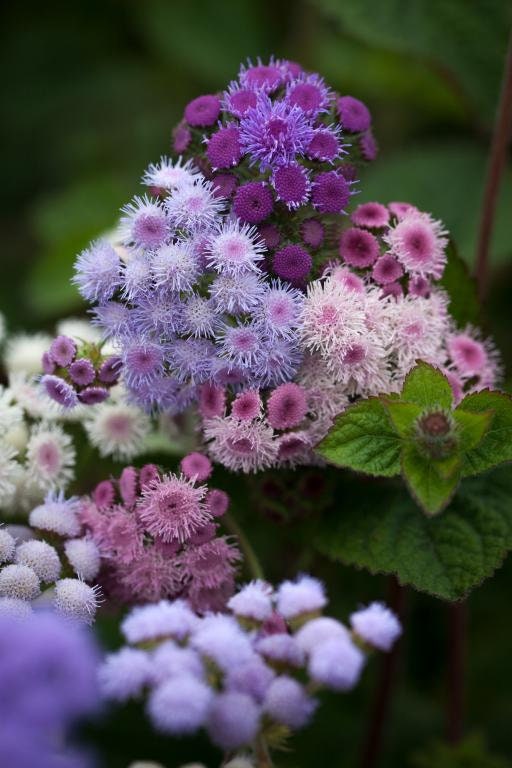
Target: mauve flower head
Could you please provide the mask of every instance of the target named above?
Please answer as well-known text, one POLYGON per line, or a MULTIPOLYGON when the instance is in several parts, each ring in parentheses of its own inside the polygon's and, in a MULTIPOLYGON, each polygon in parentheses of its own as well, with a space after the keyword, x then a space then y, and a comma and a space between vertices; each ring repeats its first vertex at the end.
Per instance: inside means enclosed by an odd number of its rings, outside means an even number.
POLYGON ((192 137, 191 131, 183 120, 174 129, 172 133, 172 147, 176 153, 182 153, 186 151, 190 144, 192 137))
POLYGON ((304 656, 302 651, 298 645, 295 637, 287 633, 276 633, 264 636, 257 640, 256 645, 257 650, 267 661, 271 666, 275 665, 280 669, 283 665, 286 667, 301 667, 304 662, 304 656))
POLYGON ((262 407, 262 402, 258 391, 249 390, 238 394, 232 404, 231 412, 234 417, 243 421, 251 421, 260 416, 262 407))
POLYGON ((309 218, 304 220, 301 225, 300 231, 303 242, 309 247, 315 250, 321 246, 324 240, 325 232, 323 224, 317 219, 313 218, 309 218))
POLYGON ((384 255, 380 256, 374 264, 372 271, 372 277, 374 281, 382 285, 386 285, 394 282, 403 276, 403 269, 399 262, 390 253, 385 253, 384 255))
POLYGON ((196 487, 193 482, 185 478, 174 475, 166 475, 144 488, 137 506, 137 516, 150 534, 165 542, 178 541, 183 542, 210 520, 204 502, 206 488, 202 486, 196 487))
POLYGON ((92 383, 96 377, 96 372, 93 365, 89 359, 85 358, 81 358, 74 361, 69 367, 69 375, 74 384, 81 386, 86 386, 92 383))
POLYGON ((96 578, 100 570, 101 558, 99 549, 93 540, 89 538, 79 538, 66 541, 64 545, 64 550, 68 561, 79 578, 89 582, 96 578))
POLYGON ((327 171, 319 174, 314 178, 312 188, 312 202, 314 206, 320 213, 337 214, 344 213, 345 208, 348 203, 351 193, 349 184, 343 176, 334 171, 327 171))
POLYGON ((311 270, 312 266, 312 260, 310 254, 302 247, 298 245, 288 245, 275 253, 273 257, 272 264, 273 269, 277 276, 294 284, 300 284, 307 277, 311 270))
POLYGON ((306 150, 306 154, 308 158, 321 162, 327 162, 332 164, 339 159, 341 154, 345 152, 340 141, 339 128, 336 126, 325 126, 315 128, 314 132, 306 150))
POLYGON ((57 365, 63 367, 68 367, 74 359, 76 354, 76 345, 73 339, 67 336, 60 335, 53 340, 48 351, 50 359, 57 365))
POLYGON ((442 275, 447 258, 445 251, 448 242, 447 233, 441 222, 434 220, 429 214, 412 211, 407 213, 385 233, 384 238, 391 251, 401 263, 407 272, 439 279, 442 275))
POLYGON ((272 181, 278 199, 282 202, 290 209, 295 209, 306 203, 309 197, 310 185, 308 171, 301 165, 294 163, 280 166, 273 172, 272 181))
POLYGON ((209 512, 214 518, 223 516, 226 512, 229 506, 229 496, 223 491, 219 489, 211 489, 206 493, 205 503, 209 512))
POLYGON ((229 112, 236 117, 240 118, 246 113, 248 109, 256 106, 257 102, 257 91, 244 87, 235 81, 232 81, 228 87, 227 91, 224 93, 222 106, 224 111, 229 112))
POLYGON ((356 268, 363 268, 368 267, 374 264, 380 253, 378 239, 368 231, 356 227, 352 227, 343 231, 339 244, 339 253, 344 262, 356 268))
POLYGON ((263 258, 265 247, 256 229, 248 224, 241 224, 236 221, 228 221, 220 226, 209 238, 207 249, 208 266, 220 273, 235 274, 247 271, 259 271, 259 263, 263 258))
POLYGON ((113 503, 115 498, 115 491, 113 483, 109 480, 103 480, 95 488, 92 494, 93 501, 99 509, 110 507, 113 503))
POLYGON ((78 397, 79 401, 85 405, 95 405, 104 402, 109 396, 109 392, 107 388, 96 386, 89 386, 79 392, 78 397))
POLYGON ((298 426, 304 418, 308 410, 306 393, 303 387, 294 383, 290 382, 281 385, 272 391, 267 403, 267 416, 270 425, 276 429, 280 430, 292 428, 298 426))
POLYGON ((380 229, 386 227, 389 223, 390 215, 388 209, 383 205, 377 202, 368 202, 360 205, 355 209, 351 216, 352 221, 355 225, 372 229, 380 229))
POLYGON ((463 331, 449 333, 446 343, 446 347, 456 373, 465 379, 477 376, 481 384, 483 381, 485 386, 491 387, 499 381, 501 374, 500 357, 491 339, 482 339, 478 331, 471 326, 467 326, 463 331))
POLYGON ((258 703, 261 704, 270 685, 275 677, 275 672, 263 661, 259 655, 255 653, 253 657, 248 661, 240 665, 234 667, 228 670, 226 676, 226 687, 228 690, 246 694, 258 703))
POLYGON ((344 130, 350 133, 358 133, 366 131, 370 128, 371 122, 371 116, 369 110, 363 102, 351 96, 338 97, 337 106, 341 125, 344 130))
POLYGON ((45 374, 41 379, 41 386, 45 393, 55 402, 67 409, 75 407, 79 402, 77 393, 72 386, 59 376, 45 374))
POLYGON ((349 638, 349 633, 345 626, 333 618, 323 616, 312 619, 304 624, 298 631, 295 636, 298 644, 302 651, 307 654, 312 653, 317 646, 327 640, 334 640, 339 639, 343 641, 349 638))
POLYGON ((218 216, 223 210, 225 206, 225 201, 214 194, 214 183, 199 176, 193 183, 175 190, 165 201, 165 209, 173 225, 177 228, 182 228, 190 232, 200 232, 203 228, 207 228, 214 224, 218 216))
POLYGON ((122 361, 118 355, 107 357, 102 363, 98 373, 98 377, 101 382, 108 384, 116 383, 121 373, 122 361))
POLYGON ((198 654, 190 648, 180 646, 173 640, 166 640, 159 645, 152 654, 151 659, 151 681, 156 684, 164 682, 169 679, 184 674, 190 675, 204 681, 205 676, 205 668, 198 654))
POLYGON ((241 65, 238 77, 241 85, 257 92, 261 91, 270 93, 278 89, 285 81, 286 72, 282 63, 271 58, 268 64, 263 64, 259 56, 255 65, 249 59, 247 65, 241 65))
POLYGON ((151 188, 155 188, 161 190, 171 190, 194 182, 199 173, 198 169, 194 166, 191 160, 186 161, 183 165, 181 157, 174 163, 163 155, 158 163, 149 165, 142 179, 142 183, 151 188))
POLYGON ((120 223, 123 242, 127 245, 132 247, 138 251, 146 249, 155 250, 169 241, 171 233, 171 225, 165 210, 159 202, 145 196, 134 198, 132 203, 125 206, 122 210, 123 216, 120 223))
POLYGON ((311 74, 303 74, 288 84, 285 99, 292 106, 297 106, 307 115, 312 118, 317 117, 320 113, 328 111, 332 97, 332 93, 323 80, 317 73, 311 74))
POLYGON ((199 389, 199 408, 201 415, 205 418, 211 418, 222 415, 224 411, 226 397, 224 388, 208 383, 204 383, 199 389))
POLYGON ((180 469, 186 478, 200 483, 206 481, 210 476, 213 470, 211 462, 204 454, 197 452, 192 452, 184 457, 180 463, 180 469))
POLYGON ((382 603, 374 602, 368 606, 357 611, 351 614, 350 619, 351 626, 355 634, 362 640, 369 645, 383 651, 389 651, 402 632, 401 624, 395 615, 382 603))
POLYGON ((367 161, 370 162, 376 159, 378 152, 378 146, 373 134, 371 130, 367 130, 359 139, 359 146, 362 158, 367 161))
POLYGON ((184 114, 185 118, 189 125, 196 127, 206 127, 214 125, 219 116, 221 106, 219 98, 214 95, 204 95, 196 98, 187 104, 184 114))
POLYGON ((217 173, 212 177, 213 191, 214 197, 227 198, 232 197, 238 185, 236 175, 229 173, 217 173))

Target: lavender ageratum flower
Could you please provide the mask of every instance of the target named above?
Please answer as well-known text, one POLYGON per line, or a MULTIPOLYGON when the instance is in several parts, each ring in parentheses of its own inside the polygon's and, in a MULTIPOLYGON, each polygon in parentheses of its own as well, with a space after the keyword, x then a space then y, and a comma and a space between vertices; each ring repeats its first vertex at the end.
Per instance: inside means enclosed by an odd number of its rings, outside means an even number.
POLYGON ((172 190, 194 182, 200 172, 197 169, 190 160, 182 164, 182 159, 181 157, 174 163, 163 155, 158 163, 149 165, 142 179, 142 183, 151 188, 161 190, 172 190))
POLYGON ((212 281, 209 287, 209 293, 219 312, 226 312, 236 315, 254 310, 259 304, 265 288, 265 284, 258 273, 252 272, 240 272, 235 274, 222 272, 212 281))
POLYGON ((230 363, 243 368, 252 366, 257 358, 261 355, 262 347, 262 336, 258 325, 253 323, 233 326, 225 326, 220 339, 220 347, 221 353, 230 363))
POLYGON ((218 215, 225 209, 225 201, 215 195, 215 188, 212 182, 200 177, 193 184, 185 186, 177 190, 165 200, 165 207, 172 224, 177 228, 183 228, 190 232, 194 232, 214 224, 218 215))
POLYGON ((45 374, 41 380, 41 385, 46 394, 53 400, 65 408, 72 408, 78 405, 78 396, 72 386, 68 384, 65 380, 57 376, 45 374))
POLYGON ((137 249, 155 250, 169 240, 171 233, 171 225, 165 210, 159 202, 145 196, 134 198, 132 203, 125 206, 122 210, 124 215, 121 219, 121 233, 124 243, 137 249))
POLYGON ((196 338, 201 337, 214 337, 221 324, 217 306, 213 300, 204 298, 199 294, 192 293, 186 301, 180 306, 180 320, 182 332, 190 335, 196 338))
POLYGON ((146 293, 150 289, 151 283, 151 278, 150 261, 146 252, 136 253, 123 265, 121 284, 121 294, 124 299, 131 301, 146 293))
POLYGON ((123 701, 137 697, 151 680, 152 666, 150 657, 145 651, 131 648, 124 648, 116 653, 109 654, 99 669, 98 676, 100 687, 104 696, 112 700, 123 701))
POLYGON ((158 337, 169 338, 173 334, 180 331, 182 326, 182 319, 181 314, 183 306, 177 293, 163 287, 145 293, 136 300, 130 315, 130 325, 138 337, 158 337))
POLYGON ((160 731, 174 735, 191 734, 206 723, 214 696, 212 689, 192 675, 183 674, 161 684, 152 691, 148 701, 148 713, 153 724, 160 731))
POLYGON ((155 640, 169 636, 179 642, 184 641, 198 625, 199 621, 186 603, 182 600, 177 600, 173 602, 163 600, 157 603, 135 608, 128 615, 121 624, 121 630, 128 643, 141 643, 155 640))
POLYGON ((285 101, 273 101, 266 96, 260 95, 256 107, 248 109, 240 121, 240 143, 245 152, 249 155, 251 164, 258 164, 261 171, 271 169, 277 165, 290 163, 297 157, 305 154, 313 135, 313 130, 307 117, 302 108, 298 106, 289 104, 285 101))
POLYGON ((283 675, 275 679, 270 685, 263 704, 263 711, 275 721, 294 729, 299 729, 305 726, 311 719, 318 703, 308 695, 303 686, 294 679, 283 675))
POLYGON ((259 271, 259 263, 263 258, 265 247, 256 229, 248 224, 241 224, 236 221, 226 221, 209 237, 207 246, 208 266, 219 273, 236 274, 249 271, 259 271))
POLYGON ((273 591, 270 585, 260 580, 256 580, 244 586, 232 597, 228 603, 228 607, 237 616, 248 618, 258 621, 263 621, 271 615, 272 611, 272 595, 273 591))
POLYGON ((122 356, 124 377, 126 382, 129 387, 136 387, 140 384, 151 383, 163 370, 166 349, 157 342, 142 338, 138 339, 135 335, 127 339, 122 351, 122 356))
POLYGON ((204 339, 198 339, 191 338, 187 339, 177 339, 170 347, 168 357, 169 365, 173 374, 180 383, 184 384, 190 381, 195 384, 200 384, 205 382, 209 377, 212 367, 212 362, 215 352, 215 348, 212 343, 204 339))
POLYGON ((344 691, 352 689, 359 680, 365 661, 365 657, 362 651, 348 638, 343 639, 341 636, 320 642, 310 653, 308 669, 311 678, 316 682, 336 691, 344 691))
POLYGON ((77 395, 80 402, 86 405, 95 405, 104 402, 109 396, 109 390, 103 387, 95 386, 89 386, 84 389, 77 395))
POLYGON ((92 325, 97 326, 101 329, 103 338, 108 338, 124 333, 128 324, 131 312, 128 306, 117 301, 112 300, 99 305, 90 311, 92 316, 92 325))
POLYGON ((294 341, 284 338, 274 338, 263 345, 263 349, 256 362, 253 370, 255 378, 261 383, 261 386, 271 387, 289 381, 295 377, 300 367, 303 358, 303 354, 295 340, 294 341))
POLYGON ((211 741, 224 750, 234 750, 251 743, 258 732, 260 715, 260 710, 251 697, 243 693, 231 692, 217 694, 210 708, 207 728, 211 741))
POLYGON ((52 342, 48 351, 50 359, 57 365, 63 367, 68 367, 74 359, 76 354, 76 344, 73 339, 64 335, 58 335, 52 342))
POLYGON ((286 619, 292 619, 303 614, 307 614, 319 611, 326 605, 327 601, 323 584, 318 580, 310 576, 304 575, 297 578, 295 582, 287 581, 282 583, 277 593, 277 609, 286 619))
POLYGON ((80 386, 86 386, 92 383, 96 377, 96 372, 93 365, 89 359, 85 358, 81 358, 74 361, 69 368, 69 374, 72 382, 80 386))
POLYGON ((402 632, 401 625, 396 616, 382 603, 375 602, 364 608, 363 608, 351 614, 350 621, 352 627, 357 636, 370 645, 380 650, 389 651, 402 632))
POLYGON ((200 276, 200 270, 197 258, 194 253, 190 242, 180 240, 163 247, 151 256, 151 272, 157 287, 170 291, 190 291, 200 276))
POLYGON ((121 264, 118 254, 106 240, 99 240, 94 242, 86 249, 80 253, 75 262, 75 274, 72 281, 77 287, 82 297, 88 301, 106 301, 112 297, 120 284, 120 272, 121 264))

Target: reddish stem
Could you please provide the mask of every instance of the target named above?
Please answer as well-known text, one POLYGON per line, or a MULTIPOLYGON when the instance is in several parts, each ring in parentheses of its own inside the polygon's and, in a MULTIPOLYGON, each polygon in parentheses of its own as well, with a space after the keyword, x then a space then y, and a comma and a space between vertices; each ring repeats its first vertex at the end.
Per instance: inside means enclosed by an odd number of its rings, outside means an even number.
POLYGON ((484 300, 487 290, 489 254, 490 247, 501 180, 506 163, 507 148, 511 137, 512 115, 512 31, 505 60, 500 98, 498 105, 492 140, 489 153, 488 165, 484 190, 476 256, 475 274, 478 284, 480 298, 484 300))
POLYGON ((467 631, 468 615, 467 602, 452 603, 449 607, 449 651, 447 726, 447 738, 450 743, 457 744, 462 740, 464 728, 465 690, 465 676, 467 645, 467 631))
MULTIPOLYGON (((390 712, 393 694, 396 686, 398 665, 400 653, 401 643, 399 640, 390 652, 383 655, 381 663, 380 678, 376 692, 371 716, 360 760, 360 768, 373 768, 377 765, 382 748, 384 731, 390 712)), ((398 582, 395 578, 391 577, 389 581, 389 595, 388 602, 391 609, 403 620, 406 590, 398 582)))

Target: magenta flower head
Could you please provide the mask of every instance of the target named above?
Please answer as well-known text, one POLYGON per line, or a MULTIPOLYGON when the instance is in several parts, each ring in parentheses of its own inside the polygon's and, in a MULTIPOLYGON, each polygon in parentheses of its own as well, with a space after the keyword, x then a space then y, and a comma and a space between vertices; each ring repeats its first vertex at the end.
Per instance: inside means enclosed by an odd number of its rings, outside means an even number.
POLYGON ((298 245, 288 245, 275 253, 273 258, 272 265, 275 272, 280 278, 290 281, 293 284, 300 284, 308 275, 312 267, 312 260, 310 255, 305 249, 298 245))
POLYGON ((300 231, 303 242, 308 246, 314 250, 318 249, 322 244, 324 240, 325 232, 323 224, 317 219, 313 218, 309 218, 304 220, 301 225, 300 231))
POLYGON ((370 128, 371 122, 371 116, 369 110, 363 102, 351 96, 343 96, 338 99, 337 104, 341 125, 344 130, 350 133, 358 133, 366 131, 370 128))
POLYGON ((340 255, 346 263, 353 267, 362 268, 368 267, 375 263, 380 253, 378 240, 368 231, 355 227, 351 227, 343 232, 340 238, 339 249, 340 255))
POLYGON ((209 138, 206 154, 211 165, 214 169, 227 168, 237 165, 241 158, 242 152, 240 144, 240 133, 239 128, 234 125, 229 125, 219 129, 209 138))
POLYGON ((375 202, 368 202, 360 205, 355 209, 351 216, 353 223, 361 227, 380 229, 389 225, 390 215, 388 209, 382 204, 375 202))
POLYGON ((247 391, 238 394, 235 399, 232 405, 232 414, 236 419, 251 421, 260 415, 262 406, 261 399, 258 391, 247 391))
POLYGON ((338 134, 335 129, 325 127, 320 128, 316 128, 307 148, 306 153, 308 158, 322 162, 334 163, 339 157, 342 150, 338 134))
POLYGON ((372 272, 373 279, 379 284, 384 285, 395 282, 403 276, 403 269, 397 260, 391 254, 383 254, 375 263, 372 272))
POLYGON ((195 487, 191 481, 171 475, 166 475, 161 480, 150 484, 144 488, 137 509, 138 517, 150 534, 165 542, 179 541, 184 542, 210 520, 204 503, 205 487, 195 487))
POLYGON ((205 503, 209 513, 214 517, 222 517, 226 512, 229 506, 229 497, 225 492, 219 489, 211 489, 206 493, 205 503))
POLYGON ((187 479, 192 480, 195 482, 205 482, 210 476, 213 469, 212 465, 208 457, 201 453, 197 452, 192 452, 184 457, 180 463, 180 469, 187 479))
POLYGON ((319 174, 314 178, 312 189, 312 201, 314 206, 321 213, 325 213, 338 214, 343 213, 351 194, 349 184, 343 176, 333 171, 328 171, 319 174))
POLYGON ((306 169, 296 163, 284 166, 280 166, 273 174, 273 183, 278 199, 291 209, 297 208, 304 204, 308 200, 310 186, 308 176, 306 169))
POLYGON ((271 426, 279 430, 288 429, 298 426, 304 418, 308 410, 306 394, 304 388, 294 383, 290 382, 281 385, 272 391, 267 404, 267 408, 268 420, 271 426))
POLYGON ((60 335, 53 340, 48 351, 50 359, 57 365, 61 367, 68 367, 74 359, 76 354, 76 344, 69 336, 60 335))
POLYGON ((258 57, 258 63, 254 66, 249 60, 247 66, 242 65, 240 70, 239 77, 240 82, 244 87, 252 89, 256 91, 273 92, 283 84, 285 77, 285 70, 281 63, 276 62, 271 58, 269 64, 263 64, 258 57))
POLYGON ((271 192, 267 185, 263 182, 249 182, 240 186, 236 192, 233 207, 235 214, 243 221, 253 224, 259 223, 267 218, 273 210, 273 201, 271 192))
POLYGON ((214 125, 219 117, 221 105, 218 97, 213 95, 206 95, 195 98, 187 104, 184 114, 185 119, 190 126, 197 127, 206 127, 214 125))
POLYGON ((369 162, 375 160, 378 154, 378 146, 373 134, 371 130, 367 130, 359 139, 359 146, 362 158, 369 162))
POLYGON ((180 154, 186 151, 190 144, 192 137, 190 130, 184 121, 183 121, 174 128, 172 135, 172 145, 175 152, 180 154))

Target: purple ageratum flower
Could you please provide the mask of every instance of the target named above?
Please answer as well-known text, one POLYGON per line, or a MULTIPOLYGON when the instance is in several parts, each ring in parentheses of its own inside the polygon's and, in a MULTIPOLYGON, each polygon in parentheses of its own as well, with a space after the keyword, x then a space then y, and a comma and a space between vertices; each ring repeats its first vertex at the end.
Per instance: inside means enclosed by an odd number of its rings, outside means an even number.
POLYGON ((150 384, 163 372, 166 349, 157 342, 146 339, 140 339, 133 337, 127 339, 122 351, 122 357, 124 377, 128 386, 132 388, 145 383, 150 384))
POLYGON ((131 259, 123 264, 122 270, 121 287, 121 294, 122 298, 130 302, 142 295, 145 295, 151 286, 151 276, 150 261, 146 252, 142 251, 133 255, 131 259))
POLYGON ((219 312, 227 312, 235 315, 252 311, 258 306, 264 291, 265 284, 256 272, 240 272, 235 274, 223 272, 218 275, 211 283, 208 289, 211 297, 219 312))
POLYGON ((339 252, 344 262, 354 267, 361 268, 369 267, 374 264, 380 254, 379 242, 370 232, 356 227, 350 227, 343 232, 340 238, 339 247, 339 252))
POLYGON ((300 230, 301 238, 306 245, 315 250, 321 246, 324 240, 325 232, 323 224, 318 220, 314 218, 304 219, 301 225, 300 230))
POLYGON ((258 57, 257 65, 253 65, 249 60, 247 66, 242 65, 239 74, 239 81, 241 86, 255 91, 262 91, 271 93, 278 89, 284 82, 286 73, 281 62, 271 59, 268 65, 263 64, 258 57))
POLYGON ((184 153, 187 149, 192 139, 191 133, 185 122, 181 121, 174 129, 172 133, 172 145, 175 152, 179 154, 184 153))
POLYGON ((98 326, 102 331, 103 338, 124 334, 128 325, 131 311, 126 305, 120 302, 112 300, 97 306, 91 311, 92 318, 91 322, 93 326, 98 326))
POLYGON ((331 126, 323 126, 315 129, 306 151, 307 157, 322 162, 328 162, 333 163, 340 155, 343 150, 339 138, 339 128, 331 126))
POLYGON ((386 253, 378 258, 373 267, 372 272, 372 278, 378 283, 382 285, 395 282, 403 276, 403 269, 399 262, 390 254, 386 253))
POLYGON ((223 126, 213 133, 208 141, 206 153, 208 159, 213 169, 217 169, 228 168, 237 165, 241 158, 242 154, 240 143, 240 132, 238 127, 233 124, 228 124, 227 126, 223 126))
POLYGON ((113 384, 119 379, 122 367, 122 361, 120 357, 116 355, 109 357, 101 364, 98 375, 100 381, 107 384, 113 384))
POLYGON ((257 228, 260 236, 265 243, 266 247, 270 249, 274 249, 280 244, 281 234, 278 228, 275 224, 268 223, 261 225, 257 228))
POLYGON ((350 133, 358 133, 369 130, 371 123, 371 115, 365 104, 359 100, 351 96, 344 96, 337 99, 337 107, 341 125, 344 130, 350 133))
POLYGON ((189 292, 196 283, 201 273, 197 258, 190 243, 186 241, 178 241, 161 248, 151 256, 151 270, 156 286, 177 292, 182 291, 189 292))
POLYGON ((104 402, 109 396, 109 392, 106 388, 95 386, 89 386, 79 392, 78 397, 80 402, 86 405, 95 405, 104 402))
POLYGON ((96 372, 94 367, 90 360, 86 358, 79 358, 72 363, 69 368, 69 374, 72 381, 79 386, 86 386, 92 383, 96 377, 96 372))
POLYGON ((130 314, 130 327, 137 337, 168 337, 175 332, 179 332, 182 328, 182 303, 176 294, 171 291, 161 288, 144 294, 138 298, 130 314))
POLYGON ((343 213, 350 197, 350 185, 343 176, 333 171, 329 171, 318 174, 314 179, 312 190, 312 200, 314 207, 318 209, 321 213, 343 213))
POLYGON ((244 88, 234 80, 229 86, 223 97, 222 105, 223 111, 229 112, 239 118, 243 117, 249 108, 255 107, 257 103, 257 92, 249 88, 244 88))
POLYGON ((270 336, 291 337, 295 332, 299 323, 299 317, 303 302, 303 294, 289 285, 282 284, 278 281, 272 281, 267 287, 258 310, 259 321, 270 336))
POLYGON ((229 362, 234 364, 243 368, 251 367, 262 352, 262 336, 261 331, 256 323, 231 326, 225 326, 220 342, 221 355, 226 358, 229 362))
POLYGON ((146 531, 155 537, 165 542, 170 542, 174 541, 185 542, 211 519, 204 503, 205 487, 195 487, 192 481, 172 475, 168 475, 143 489, 140 501, 137 506, 137 517, 143 524, 146 531))
POLYGON ((376 159, 378 152, 378 146, 376 141, 371 130, 369 130, 362 135, 359 140, 359 146, 363 159, 370 162, 376 159))
POLYGON ((52 361, 57 365, 63 367, 68 367, 75 358, 77 348, 75 342, 69 337, 64 335, 60 335, 53 340, 48 351, 51 362, 52 361))
POLYGON ((159 202, 145 197, 135 197, 132 202, 122 208, 123 217, 120 222, 122 237, 125 244, 141 250, 155 250, 166 243, 169 239, 171 231, 170 222, 165 210, 159 202))
POLYGON ((213 268, 218 272, 232 274, 249 271, 259 271, 259 262, 263 259, 265 248, 263 242, 259 239, 257 230, 246 223, 240 223, 235 220, 229 220, 221 225, 209 238, 207 249, 208 257, 208 267, 213 268))
POLYGON ((182 332, 189 334, 196 338, 199 337, 210 337, 214 336, 221 323, 217 307, 212 299, 207 299, 198 294, 192 293, 183 304, 182 302, 179 309, 179 319, 182 332))
POLYGON ((263 710, 272 720, 294 729, 299 729, 305 726, 310 720, 317 706, 317 701, 308 696, 304 687, 293 678, 286 676, 278 676, 270 685, 266 694, 263 706, 263 710))
POLYGON ((192 232, 198 231, 205 227, 211 227, 225 207, 225 201, 214 194, 215 189, 213 182, 200 178, 192 184, 184 186, 176 190, 173 194, 166 198, 165 207, 171 221, 178 228, 184 228, 192 232))
POLYGON ((180 468, 185 477, 196 482, 204 482, 209 478, 213 470, 211 462, 206 455, 198 452, 192 452, 184 457, 180 463, 180 468))
POLYGON ((301 108, 295 106, 291 106, 284 101, 272 102, 267 96, 260 96, 257 106, 248 110, 246 114, 240 121, 240 142, 243 149, 250 157, 251 164, 258 164, 261 171, 274 168, 282 164, 289 164, 298 156, 304 155, 313 136, 313 130, 307 117, 301 108))
POLYGON ((214 188, 213 193, 215 197, 224 198, 231 198, 233 195, 237 187, 237 179, 232 173, 218 173, 213 175, 211 180, 214 188))
POLYGON ((385 227, 389 224, 390 216, 388 209, 382 204, 375 202, 368 202, 360 205, 355 209, 351 216, 352 221, 355 225, 372 229, 380 229, 385 227))
POLYGON ((70 385, 63 379, 57 376, 45 374, 41 380, 41 385, 48 396, 60 405, 66 408, 73 408, 79 403, 77 394, 71 385, 70 385))
POLYGON ((170 347, 168 357, 169 364, 177 380, 182 384, 184 384, 190 381, 196 384, 204 383, 209 377, 211 373, 212 364, 215 354, 215 348, 212 343, 204 339, 178 339, 174 341, 170 347))
POLYGON ((207 729, 211 740, 214 744, 225 750, 234 750, 251 743, 256 736, 259 728, 260 709, 249 695, 232 691, 218 694, 214 700, 209 713, 207 729))
POLYGON ((310 255, 305 249, 298 245, 288 245, 275 253, 272 262, 272 266, 276 274, 281 278, 289 281, 293 284, 300 284, 308 275, 312 267, 312 260, 310 255))
POLYGON ((242 221, 254 224, 260 223, 270 215, 273 209, 273 199, 269 187, 263 182, 249 182, 240 186, 236 192, 233 207, 234 212, 242 221))
POLYGON ((77 287, 83 298, 90 302, 105 301, 111 298, 120 284, 120 271, 121 263, 118 255, 109 243, 105 240, 99 240, 92 243, 90 247, 82 251, 77 258, 74 266, 75 274, 72 281, 77 287))
POLYGON ((206 127, 214 125, 218 119, 220 113, 221 105, 219 98, 214 95, 204 95, 196 98, 187 104, 184 113, 184 117, 188 124, 194 127, 206 127))
POLYGON ((307 170, 298 164, 282 165, 273 174, 272 181, 277 197, 290 209, 294 209, 299 207, 307 202, 309 196, 310 184, 307 170))
POLYGON ((302 362, 303 355, 296 342, 285 338, 274 338, 264 346, 264 351, 254 367, 254 375, 259 381, 261 386, 268 387, 275 386, 293 379, 297 373, 302 362))
POLYGON ((267 412, 269 424, 275 429, 280 430, 292 428, 297 426, 303 421, 308 409, 306 393, 303 387, 292 382, 288 382, 279 386, 271 393, 267 403, 267 412))
POLYGON ((351 614, 350 621, 352 628, 359 638, 373 647, 383 651, 389 651, 402 632, 402 628, 400 623, 396 616, 382 603, 374 602, 368 606, 357 611, 351 614))
POLYGON ((48 374, 48 375, 53 374, 56 368, 55 363, 51 359, 48 351, 45 351, 42 356, 41 361, 41 365, 43 373, 48 374))
POLYGON ((323 80, 318 74, 304 75, 288 84, 285 99, 288 104, 299 107, 303 112, 311 118, 317 117, 322 112, 328 111, 332 97, 332 93, 323 80))

